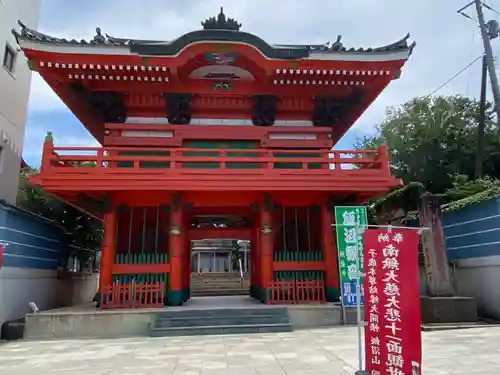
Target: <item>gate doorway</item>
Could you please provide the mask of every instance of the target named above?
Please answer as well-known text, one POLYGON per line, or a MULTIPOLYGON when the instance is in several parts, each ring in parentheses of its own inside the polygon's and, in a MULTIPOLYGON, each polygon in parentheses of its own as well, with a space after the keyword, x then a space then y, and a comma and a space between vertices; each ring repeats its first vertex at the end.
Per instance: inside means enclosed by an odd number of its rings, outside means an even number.
POLYGON ((242 240, 218 239, 212 240, 197 240, 191 241, 191 273, 241 273, 245 274, 249 272, 250 262, 250 241, 242 240))

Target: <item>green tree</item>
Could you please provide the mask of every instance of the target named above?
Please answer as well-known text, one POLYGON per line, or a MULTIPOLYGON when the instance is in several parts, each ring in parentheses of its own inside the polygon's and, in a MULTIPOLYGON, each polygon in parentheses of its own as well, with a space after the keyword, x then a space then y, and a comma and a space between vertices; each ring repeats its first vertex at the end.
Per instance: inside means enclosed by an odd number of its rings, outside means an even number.
POLYGON ((92 252, 85 251, 85 249, 93 251, 99 248, 101 243, 103 230, 101 221, 94 218, 86 214, 45 191, 40 187, 33 185, 28 182, 29 177, 37 173, 37 169, 25 168, 21 170, 20 179, 20 184, 17 202, 17 206, 45 218, 53 221, 65 229, 69 236, 69 244, 74 246, 76 255, 83 261, 92 256, 92 252))
MULTIPOLYGON (((435 193, 443 193, 448 189, 452 188, 455 176, 462 175, 473 180, 474 175, 478 118, 479 118, 479 103, 475 100, 459 96, 415 98, 398 108, 389 108, 384 121, 378 126, 376 135, 359 140, 355 146, 358 149, 375 147, 384 142, 389 148, 392 173, 406 184, 413 182, 421 182, 426 190, 435 193)), ((500 139, 492 118, 492 105, 488 104, 485 132, 484 170, 485 174, 495 178, 500 177, 500 139)))

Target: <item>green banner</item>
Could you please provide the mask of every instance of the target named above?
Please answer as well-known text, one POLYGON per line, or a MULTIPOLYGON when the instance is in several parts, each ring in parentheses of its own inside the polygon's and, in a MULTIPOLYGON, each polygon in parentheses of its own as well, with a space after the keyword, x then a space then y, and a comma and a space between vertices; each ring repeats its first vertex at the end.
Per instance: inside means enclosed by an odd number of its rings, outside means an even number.
MULTIPOLYGON (((359 261, 361 272, 363 272, 363 252, 362 233, 367 224, 367 211, 365 206, 339 206, 335 208, 335 217, 339 266, 340 280, 342 299, 344 306, 353 306, 357 305, 356 294, 356 279, 357 275, 356 258, 357 251, 359 251, 359 261)), ((363 288, 361 288, 361 304, 363 304, 363 288)), ((363 281, 361 278, 361 286, 363 281)))

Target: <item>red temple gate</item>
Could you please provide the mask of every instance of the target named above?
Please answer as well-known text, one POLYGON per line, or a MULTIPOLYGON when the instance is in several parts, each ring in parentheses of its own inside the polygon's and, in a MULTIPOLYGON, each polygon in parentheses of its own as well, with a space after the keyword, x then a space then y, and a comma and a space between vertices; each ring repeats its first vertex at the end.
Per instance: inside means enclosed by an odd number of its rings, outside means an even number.
POLYGON ((331 209, 337 204, 360 204, 400 183, 390 175, 388 153, 385 146, 366 151, 332 151, 332 147, 392 80, 397 79, 414 46, 408 44, 408 37, 382 48, 346 49, 340 40, 332 45, 270 45, 254 35, 240 31, 241 24, 221 13, 218 17, 205 20, 203 29, 190 32, 171 42, 156 42, 102 36, 100 29, 90 42, 67 41, 30 30, 23 25, 16 37, 33 70, 39 73, 102 146, 98 147, 55 147, 51 133, 44 143, 40 173, 30 181, 104 221, 104 232, 99 290, 103 307, 132 307, 182 304, 190 297, 191 240, 217 237, 251 240, 250 294, 261 301, 271 303, 300 303, 334 301, 338 298, 338 265, 331 209), (243 212, 252 220, 247 228, 219 228, 212 230, 190 227, 192 216, 217 212, 233 215, 243 212))

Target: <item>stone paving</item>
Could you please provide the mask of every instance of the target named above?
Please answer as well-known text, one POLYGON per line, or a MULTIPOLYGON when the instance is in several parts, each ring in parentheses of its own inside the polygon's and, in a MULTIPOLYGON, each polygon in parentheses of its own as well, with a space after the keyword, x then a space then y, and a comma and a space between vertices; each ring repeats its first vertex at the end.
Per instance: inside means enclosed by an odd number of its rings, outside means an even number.
MULTIPOLYGON (((24 341, 0 344, 0 374, 11 375, 116 375, 262 375, 340 375, 353 374, 357 363, 356 328, 340 327, 329 329, 297 331, 288 333, 223 336, 210 336, 163 338, 144 338, 104 340, 24 341)), ((424 375, 491 375, 500 374, 500 328, 482 328, 475 329, 424 333, 424 375)))

